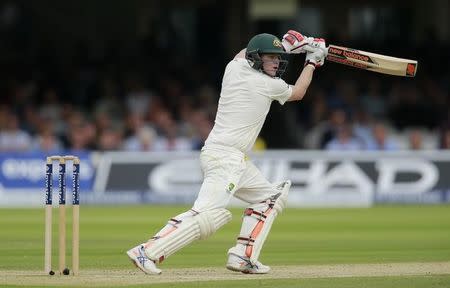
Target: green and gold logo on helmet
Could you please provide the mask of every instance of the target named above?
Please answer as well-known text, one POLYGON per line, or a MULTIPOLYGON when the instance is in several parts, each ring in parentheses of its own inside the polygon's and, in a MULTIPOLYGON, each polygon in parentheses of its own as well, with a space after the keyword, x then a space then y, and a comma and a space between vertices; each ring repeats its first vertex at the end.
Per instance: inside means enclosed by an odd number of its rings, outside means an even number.
POLYGON ((279 39, 275 38, 273 41, 273 46, 276 47, 282 48, 282 45, 279 39))

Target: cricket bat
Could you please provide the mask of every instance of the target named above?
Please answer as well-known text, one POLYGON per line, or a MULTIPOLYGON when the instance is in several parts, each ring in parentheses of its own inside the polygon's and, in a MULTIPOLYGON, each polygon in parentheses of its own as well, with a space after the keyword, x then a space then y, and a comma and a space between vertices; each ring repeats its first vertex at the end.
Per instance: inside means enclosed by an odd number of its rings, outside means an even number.
POLYGON ((414 77, 417 70, 418 62, 415 60, 404 59, 363 51, 350 48, 333 45, 328 45, 328 53, 326 59, 329 61, 375 72, 399 76, 414 77))

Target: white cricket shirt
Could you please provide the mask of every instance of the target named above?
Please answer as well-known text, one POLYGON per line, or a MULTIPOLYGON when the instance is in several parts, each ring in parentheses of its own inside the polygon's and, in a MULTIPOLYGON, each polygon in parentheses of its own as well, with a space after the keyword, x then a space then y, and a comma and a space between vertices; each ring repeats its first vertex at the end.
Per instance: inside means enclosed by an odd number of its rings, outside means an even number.
POLYGON ((212 144, 233 147, 245 153, 251 150, 257 137, 260 132, 270 108, 272 101, 276 100, 282 105, 289 99, 292 93, 292 87, 283 80, 279 78, 273 78, 250 67, 246 59, 242 58, 236 58, 229 62, 225 70, 219 102, 214 126, 207 139, 204 145, 212 144))

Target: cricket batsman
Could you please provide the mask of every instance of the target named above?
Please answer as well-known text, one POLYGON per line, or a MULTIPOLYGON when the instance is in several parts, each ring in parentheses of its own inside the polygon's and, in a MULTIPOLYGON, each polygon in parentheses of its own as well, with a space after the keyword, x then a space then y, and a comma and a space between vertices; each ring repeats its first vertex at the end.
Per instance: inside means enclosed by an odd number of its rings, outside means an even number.
POLYGON ((291 184, 289 180, 278 183, 270 183, 245 155, 251 150, 264 123, 272 102, 277 101, 282 105, 288 101, 298 101, 303 98, 311 82, 315 69, 323 65, 327 53, 324 40, 304 36, 298 32, 289 29, 281 41, 276 36, 269 34, 258 34, 249 41, 247 47, 238 53, 228 64, 225 69, 215 123, 201 151, 200 160, 204 178, 197 199, 191 209, 170 219, 166 225, 149 240, 127 251, 128 256, 137 267, 147 274, 160 274, 161 270, 155 266, 180 249, 198 239, 205 239, 231 220, 232 215, 226 208, 233 196, 248 203, 242 218, 242 226, 235 245, 228 250, 227 269, 243 273, 262 274, 270 272, 270 268, 258 261, 261 250, 277 215, 286 207, 288 194, 291 184), (281 57, 286 53, 305 53, 304 46, 309 45, 304 68, 293 86, 289 85, 280 78, 288 63, 281 57))

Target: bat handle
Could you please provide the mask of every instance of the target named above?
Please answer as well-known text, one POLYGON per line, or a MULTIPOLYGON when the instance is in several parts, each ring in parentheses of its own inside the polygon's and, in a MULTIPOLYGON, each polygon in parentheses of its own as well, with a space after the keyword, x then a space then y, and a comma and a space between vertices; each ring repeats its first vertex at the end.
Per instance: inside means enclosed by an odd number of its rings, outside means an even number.
MULTIPOLYGON (((305 45, 303 48, 304 51, 309 52, 314 52, 318 49, 313 47, 312 47, 309 45, 305 45)), ((326 56, 328 55, 328 51, 329 47, 325 47, 326 56)))

